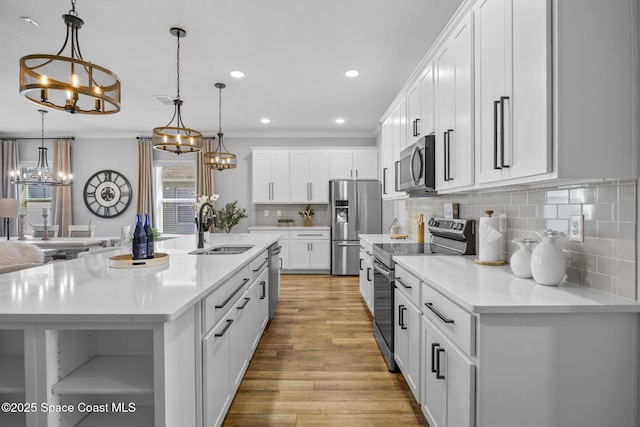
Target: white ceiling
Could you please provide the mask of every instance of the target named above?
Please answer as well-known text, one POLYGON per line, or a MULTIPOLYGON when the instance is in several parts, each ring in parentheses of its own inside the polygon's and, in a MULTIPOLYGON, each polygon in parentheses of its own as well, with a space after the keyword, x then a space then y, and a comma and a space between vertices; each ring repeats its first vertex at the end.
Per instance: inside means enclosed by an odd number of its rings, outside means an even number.
MULTIPOLYGON (((53 110, 46 117, 45 136, 108 137, 118 138, 150 135, 152 128, 168 124, 173 112, 173 106, 165 106, 153 99, 154 95, 176 96, 176 38, 170 34, 170 27, 181 27, 188 33, 181 41, 181 93, 184 124, 208 135, 216 134, 218 126, 218 92, 213 83, 222 82, 228 86, 222 91, 222 127, 226 137, 255 135, 278 136, 286 135, 373 136, 379 120, 462 0, 77 0, 76 10, 85 23, 78 35, 84 59, 108 68, 120 77, 122 85, 121 112, 106 116, 73 115, 53 110), (363 71, 358 79, 348 79, 340 73, 351 66, 363 71), (243 80, 232 79, 226 72, 234 67, 249 72, 243 80), (272 120, 268 126, 259 122, 264 116, 272 120), (333 123, 339 116, 347 121, 341 125, 333 123)), ((19 58, 29 54, 55 54, 64 43, 65 25, 61 16, 71 9, 71 0, 3 0, 0 9, 0 136, 40 136, 40 107, 19 96, 19 58), (19 18, 26 15, 40 25, 28 25, 19 18)))

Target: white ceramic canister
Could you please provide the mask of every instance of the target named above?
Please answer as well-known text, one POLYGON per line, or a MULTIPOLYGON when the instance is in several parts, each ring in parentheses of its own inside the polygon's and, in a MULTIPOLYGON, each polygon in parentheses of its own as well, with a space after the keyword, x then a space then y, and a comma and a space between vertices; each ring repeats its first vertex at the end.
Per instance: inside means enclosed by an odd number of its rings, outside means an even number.
POLYGON ((531 271, 533 279, 539 284, 549 286, 555 286, 560 284, 564 279, 566 271, 566 262, 564 254, 561 248, 557 246, 556 241, 565 234, 556 230, 544 229, 537 233, 542 240, 533 250, 531 256, 531 271))
POLYGON ((512 242, 518 245, 519 249, 514 252, 510 259, 510 266, 513 273, 518 277, 528 279, 532 278, 531 265, 531 250, 535 247, 538 242, 535 240, 527 238, 520 238, 512 240, 512 242))

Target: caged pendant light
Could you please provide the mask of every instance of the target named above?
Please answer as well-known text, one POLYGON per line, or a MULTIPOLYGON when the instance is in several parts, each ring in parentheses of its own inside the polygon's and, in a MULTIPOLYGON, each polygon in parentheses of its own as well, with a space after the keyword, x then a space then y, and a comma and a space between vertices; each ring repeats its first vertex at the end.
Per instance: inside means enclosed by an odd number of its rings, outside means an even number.
POLYGON ((73 113, 102 115, 117 113, 120 109, 120 80, 114 73, 105 68, 84 60, 80 48, 78 37, 78 31, 85 22, 79 18, 75 8, 76 0, 71 0, 72 9, 63 16, 67 28, 65 42, 56 55, 38 54, 24 56, 20 60, 20 94, 31 101, 42 106, 73 113), (69 44, 69 57, 62 54, 69 44))
POLYGON ((218 143, 214 152, 206 152, 203 156, 203 162, 207 167, 221 171, 223 170, 236 168, 237 164, 237 156, 227 151, 223 141, 223 135, 221 127, 221 116, 222 102, 221 95, 222 89, 226 87, 224 83, 216 83, 215 87, 219 89, 219 122, 218 143))
POLYGON ((39 152, 37 165, 27 173, 21 175, 19 170, 14 171, 10 171, 11 184, 49 186, 62 187, 71 186, 72 175, 66 175, 62 173, 55 174, 50 168, 48 164, 47 153, 47 149, 44 145, 44 115, 48 112, 45 110, 37 110, 41 115, 41 146, 38 148, 39 152))
POLYGON ((202 151, 202 133, 196 130, 185 127, 181 115, 181 109, 183 102, 180 98, 180 38, 186 36, 186 32, 182 29, 173 27, 170 31, 177 39, 177 95, 173 102, 175 107, 173 116, 168 124, 163 127, 158 127, 153 129, 153 148, 157 150, 172 152, 179 155, 185 153, 202 151))

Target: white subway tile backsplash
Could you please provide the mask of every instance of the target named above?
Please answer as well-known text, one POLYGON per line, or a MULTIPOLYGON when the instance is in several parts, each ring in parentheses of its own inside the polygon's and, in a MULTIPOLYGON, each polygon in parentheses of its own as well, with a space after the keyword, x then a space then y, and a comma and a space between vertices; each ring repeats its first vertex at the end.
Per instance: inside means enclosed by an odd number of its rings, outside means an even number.
POLYGON ((406 211, 406 217, 411 218, 414 213, 423 212, 425 217, 442 216, 444 203, 459 203, 461 217, 478 220, 488 210, 507 214, 507 232, 501 256, 508 260, 517 247, 509 241, 518 237, 538 238, 535 232, 545 227, 568 231, 568 216, 584 214, 584 242, 571 241, 566 237, 559 240, 558 244, 566 253, 569 265, 567 270, 568 280, 628 298, 636 299, 636 221, 637 181, 633 181, 584 185, 578 188, 566 189, 557 188, 515 191, 502 193, 443 195, 436 197, 403 200, 402 204, 406 211))

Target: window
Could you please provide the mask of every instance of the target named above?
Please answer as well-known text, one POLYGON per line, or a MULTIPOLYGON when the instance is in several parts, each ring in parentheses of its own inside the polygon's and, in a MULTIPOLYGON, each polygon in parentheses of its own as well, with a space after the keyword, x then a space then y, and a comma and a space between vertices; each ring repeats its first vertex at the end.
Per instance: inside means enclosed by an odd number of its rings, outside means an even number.
POLYGON ((156 193, 159 210, 158 223, 160 232, 171 234, 195 234, 194 215, 193 207, 195 203, 196 173, 194 162, 187 164, 163 163, 157 162, 156 171, 156 193))
MULTIPOLYGON (((33 234, 33 229, 32 225, 43 225, 42 209, 47 208, 51 211, 51 203, 53 187, 37 185, 22 184, 18 186, 19 188, 19 198, 24 206, 27 210, 27 216, 25 220, 25 234, 33 234)), ((22 164, 20 168, 21 175, 31 175, 36 165, 26 165, 22 164)), ((48 217, 48 224, 51 224, 51 217, 48 217)))

